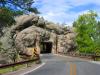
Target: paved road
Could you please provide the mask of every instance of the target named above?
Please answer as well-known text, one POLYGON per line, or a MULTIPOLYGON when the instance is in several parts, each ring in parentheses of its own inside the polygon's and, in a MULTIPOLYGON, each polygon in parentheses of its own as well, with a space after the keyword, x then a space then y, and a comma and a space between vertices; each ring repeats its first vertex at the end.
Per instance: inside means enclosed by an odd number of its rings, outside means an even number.
POLYGON ((85 60, 76 59, 78 58, 67 57, 63 57, 50 54, 44 54, 41 58, 43 62, 47 63, 46 64, 40 68, 39 69, 25 75, 100 75, 100 65, 84 61, 85 60))

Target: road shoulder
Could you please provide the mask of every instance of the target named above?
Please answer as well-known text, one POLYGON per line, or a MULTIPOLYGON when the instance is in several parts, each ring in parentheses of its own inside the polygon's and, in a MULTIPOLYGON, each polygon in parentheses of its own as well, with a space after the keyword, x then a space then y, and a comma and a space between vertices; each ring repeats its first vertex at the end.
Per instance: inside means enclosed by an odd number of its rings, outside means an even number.
POLYGON ((100 61, 96 61, 84 59, 76 57, 67 56, 58 54, 54 54, 54 55, 64 57, 72 58, 79 59, 79 60, 88 62, 100 65, 100 61))
POLYGON ((24 75, 36 70, 40 68, 44 65, 46 64, 44 63, 40 63, 42 64, 35 64, 30 67, 16 71, 5 74, 1 74, 4 75, 24 75))

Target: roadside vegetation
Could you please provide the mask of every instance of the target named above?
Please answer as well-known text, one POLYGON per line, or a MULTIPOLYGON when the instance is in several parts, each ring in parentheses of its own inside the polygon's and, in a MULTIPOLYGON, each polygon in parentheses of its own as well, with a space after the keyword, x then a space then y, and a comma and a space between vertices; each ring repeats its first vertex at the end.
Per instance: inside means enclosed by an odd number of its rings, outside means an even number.
POLYGON ((0 74, 4 74, 5 73, 14 71, 19 70, 26 67, 26 64, 22 65, 17 65, 13 67, 1 68, 0 70, 0 74))
POLYGON ((100 23, 97 19, 98 17, 97 13, 93 11, 90 11, 86 13, 79 16, 77 20, 73 23, 73 27, 75 27, 75 31, 77 35, 75 41, 76 39, 77 46, 77 50, 79 53, 83 53, 92 54, 100 55, 100 23))
POLYGON ((23 69, 28 68, 32 66, 34 66, 35 63, 38 63, 36 62, 27 62, 29 63, 24 64, 26 63, 22 64, 18 64, 20 65, 11 66, 2 68, 0 68, 0 74, 4 74, 9 72, 18 71, 23 69))

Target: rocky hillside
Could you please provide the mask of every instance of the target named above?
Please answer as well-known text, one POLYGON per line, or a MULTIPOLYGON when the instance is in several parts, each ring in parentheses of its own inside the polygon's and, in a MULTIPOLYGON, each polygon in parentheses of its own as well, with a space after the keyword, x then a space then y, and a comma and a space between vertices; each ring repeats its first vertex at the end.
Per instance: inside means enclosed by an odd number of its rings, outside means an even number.
POLYGON ((62 26, 57 26, 59 25, 49 22, 48 22, 42 18, 36 15, 32 14, 28 15, 24 15, 16 17, 16 25, 11 28, 11 33, 13 34, 12 36, 14 37, 16 46, 17 46, 18 50, 19 50, 23 53, 28 55, 32 55, 32 53, 29 49, 28 51, 28 48, 34 48, 36 46, 38 50, 39 54, 41 50, 40 45, 41 45, 41 41, 42 42, 48 41, 53 43, 52 51, 53 53, 58 52, 63 52, 65 53, 69 51, 74 50, 75 46, 74 40, 75 36, 75 32, 74 34, 73 29, 69 28, 71 29, 66 29, 62 26))
POLYGON ((19 16, 15 18, 16 22, 16 24, 9 28, 6 28, 2 31, 4 32, 4 36, 2 36, 0 40, 2 43, 2 48, 4 48, 8 55, 6 56, 13 57, 11 56, 12 52, 16 52, 17 49, 19 53, 20 52, 21 55, 33 56, 34 55, 33 50, 35 47, 38 51, 38 54, 40 54, 44 49, 48 49, 52 50, 50 52, 54 53, 58 53, 58 52, 62 53, 66 53, 70 51, 73 51, 76 46, 75 45, 74 39, 75 37, 75 33, 74 33, 72 28, 65 27, 60 25, 55 24, 51 22, 49 22, 43 19, 43 18, 33 14, 29 14, 31 15, 25 15, 19 16), (13 46, 15 47, 12 47, 13 46), (46 48, 45 47, 46 45, 46 48))

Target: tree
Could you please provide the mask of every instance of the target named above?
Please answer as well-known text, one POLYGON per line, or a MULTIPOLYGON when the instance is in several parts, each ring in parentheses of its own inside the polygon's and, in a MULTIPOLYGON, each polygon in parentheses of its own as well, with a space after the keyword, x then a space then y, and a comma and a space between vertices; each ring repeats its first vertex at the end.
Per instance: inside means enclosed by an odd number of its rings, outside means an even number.
POLYGON ((0 53, 1 53, 6 56, 10 58, 13 62, 16 62, 16 60, 19 56, 19 52, 16 47, 15 43, 15 39, 13 38, 12 34, 9 33, 11 33, 10 29, 4 33, 4 30, 8 28, 10 28, 10 26, 14 24, 15 22, 14 18, 19 15, 32 13, 33 11, 36 15, 37 14, 39 13, 37 9, 38 8, 32 7, 32 5, 34 2, 34 0, 0 0, 0 36, 3 36, 1 37, 0 38, 0 39, 4 37, 7 37, 7 40, 5 40, 7 44, 7 46, 2 46, 4 45, 4 41, 2 41, 3 45, 0 43, 0 47, 1 45, 0 49, 0 53), (6 26, 7 28, 5 28, 6 26), (3 33, 2 31, 3 29, 3 33))
POLYGON ((95 41, 95 53, 96 55, 100 55, 100 21, 98 21, 96 28, 95 41))
POLYGON ((79 16, 78 18, 73 24, 75 28, 76 33, 77 31, 76 41, 78 46, 77 49, 81 52, 90 53, 94 53, 95 47, 95 41, 96 37, 95 39, 96 33, 96 29, 97 23, 96 19, 97 15, 94 11, 90 11, 85 14, 79 16))
POLYGON ((11 32, 10 29, 10 28, 6 29, 5 30, 4 36, 1 37, 0 44, 0 52, 2 56, 4 56, 5 59, 7 57, 8 59, 7 62, 10 58, 10 61, 14 63, 18 61, 19 61, 20 58, 19 53, 20 52, 16 47, 15 41, 14 37, 13 37, 11 32), (4 39, 3 40, 3 38, 4 38, 4 39))
POLYGON ((15 23, 14 17, 20 15, 24 14, 22 13, 27 14, 33 12, 36 14, 38 14, 39 13, 37 9, 38 8, 32 7, 32 4, 35 2, 32 0, 0 0, 0 28, 1 36, 3 34, 2 31, 3 28, 9 26, 10 26, 14 23, 15 23))
POLYGON ((37 14, 38 13, 39 13, 37 9, 38 8, 32 7, 32 5, 34 2, 34 0, 0 0, 0 7, 7 7, 15 11, 18 10, 22 10, 28 12, 33 12, 37 14))
POLYGON ((97 32, 96 33, 96 42, 99 46, 100 44, 100 21, 98 21, 96 28, 97 32))

